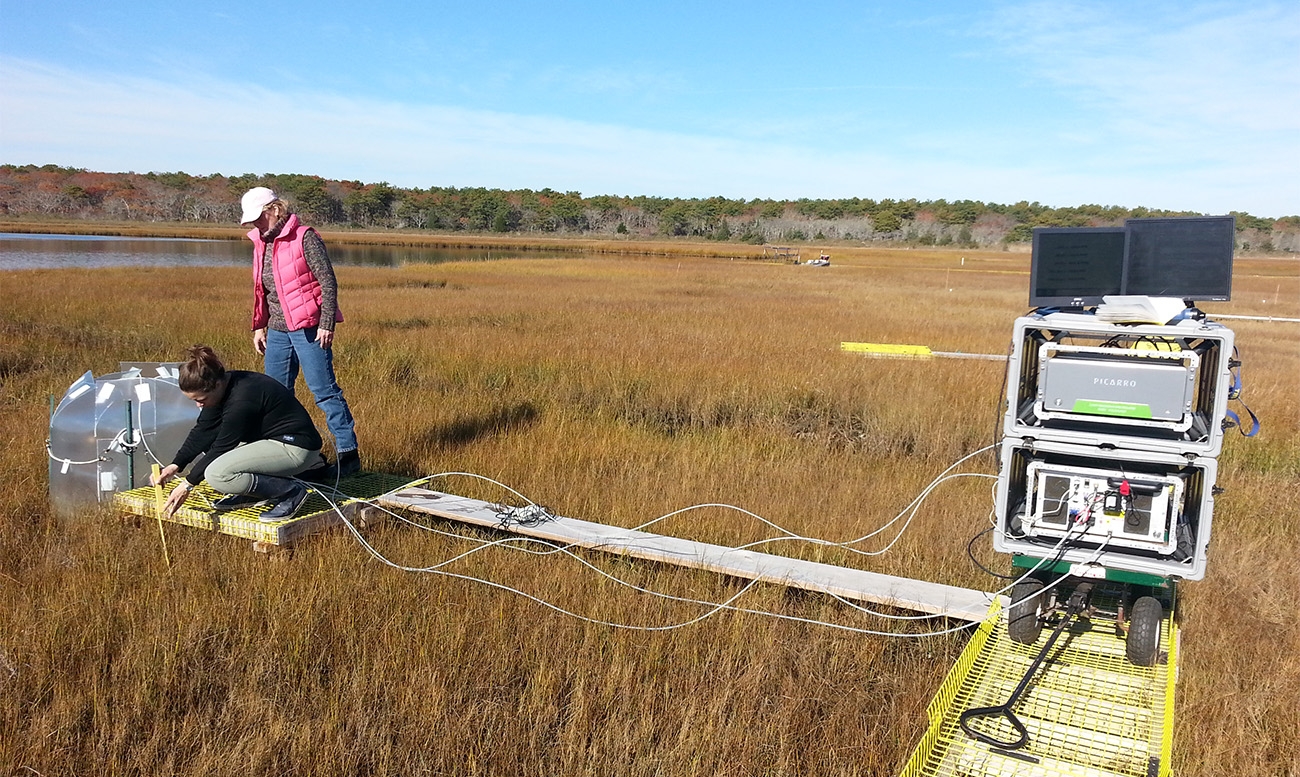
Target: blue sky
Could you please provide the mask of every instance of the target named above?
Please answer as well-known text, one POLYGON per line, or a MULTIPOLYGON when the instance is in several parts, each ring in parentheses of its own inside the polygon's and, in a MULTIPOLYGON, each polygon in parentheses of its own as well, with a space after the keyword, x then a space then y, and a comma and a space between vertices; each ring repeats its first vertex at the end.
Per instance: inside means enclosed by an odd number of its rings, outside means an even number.
POLYGON ((66 165, 106 171, 217 173, 302 173, 411 187, 468 186, 570 190, 598 194, 752 198, 847 197, 1036 201, 1056 207, 1092 203, 1225 213, 1232 209, 1269 217, 1300 214, 1300 3, 1034 2, 661 2, 636 4, 552 2, 205 2, 0 0, 0 162, 66 165))

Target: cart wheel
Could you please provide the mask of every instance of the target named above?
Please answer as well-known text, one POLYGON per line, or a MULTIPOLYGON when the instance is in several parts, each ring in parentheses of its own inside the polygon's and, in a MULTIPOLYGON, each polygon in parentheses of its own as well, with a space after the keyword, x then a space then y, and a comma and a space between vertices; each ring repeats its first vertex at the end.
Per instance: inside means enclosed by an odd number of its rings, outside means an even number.
POLYGON ((1161 627, 1163 619, 1163 608, 1159 600, 1150 596, 1144 596, 1137 599, 1132 608, 1132 614, 1128 630, 1126 646, 1126 655, 1133 664, 1139 666, 1153 666, 1156 662, 1159 652, 1161 627))
POLYGON ((1008 634, 1013 641, 1023 644, 1034 644, 1038 639, 1042 629, 1041 615, 1043 600, 1041 590, 1044 586, 1043 581, 1033 578, 1029 578, 1016 584, 1011 592, 1012 602, 1008 615, 1008 634))

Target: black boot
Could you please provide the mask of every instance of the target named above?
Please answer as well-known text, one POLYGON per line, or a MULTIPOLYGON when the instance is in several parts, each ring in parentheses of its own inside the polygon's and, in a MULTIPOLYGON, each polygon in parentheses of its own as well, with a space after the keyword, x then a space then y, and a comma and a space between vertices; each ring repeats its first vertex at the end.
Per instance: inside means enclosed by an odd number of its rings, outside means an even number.
POLYGON ((338 454, 337 467, 339 477, 347 477, 360 471, 361 467, 358 450, 354 449, 353 450, 342 452, 338 454))
POLYGON ((249 494, 228 494, 212 502, 212 507, 218 511, 229 511, 258 506, 265 503, 261 497, 249 494))
POLYGON ((298 479, 312 483, 333 485, 339 478, 338 469, 336 465, 328 462, 321 454, 316 464, 297 475, 298 479))
POLYGON ((339 478, 339 472, 337 466, 333 464, 326 464, 319 467, 315 467, 299 474, 298 479, 312 483, 333 486, 339 478))
POLYGON ((253 484, 249 494, 272 503, 270 508, 259 516, 259 521, 267 523, 276 523, 286 521, 293 517, 307 499, 308 491, 306 487, 293 479, 259 474, 253 476, 253 484))

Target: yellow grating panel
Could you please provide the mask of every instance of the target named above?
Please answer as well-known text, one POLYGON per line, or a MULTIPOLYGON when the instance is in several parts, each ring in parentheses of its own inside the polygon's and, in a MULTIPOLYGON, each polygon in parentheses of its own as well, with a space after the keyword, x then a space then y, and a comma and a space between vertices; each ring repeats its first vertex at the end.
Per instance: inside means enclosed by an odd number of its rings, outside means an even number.
MULTIPOLYGON (((1113 620, 1080 621, 1062 635, 1013 709, 1029 732, 1029 744, 1011 754, 970 738, 959 726, 959 716, 966 709, 999 705, 1008 699, 1046 640, 1046 630, 1036 646, 1021 645, 1011 640, 996 602, 934 697, 928 712, 930 725, 902 772, 902 777, 1000 777, 1007 775, 1035 777, 1164 777, 1170 774, 1173 720, 1173 696, 1177 658, 1177 630, 1170 615, 1163 622, 1161 648, 1169 652, 1166 663, 1141 668, 1126 661, 1124 641, 1116 635, 1113 620)), ((993 716, 971 720, 972 728, 1006 742, 1016 740, 1016 734, 1004 717, 993 716)))
MULTIPOLYGON (((304 537, 338 523, 340 517, 325 498, 313 490, 297 515, 290 520, 278 523, 262 523, 257 517, 268 508, 260 506, 222 512, 213 510, 210 504, 223 495, 202 483, 191 492, 184 505, 171 516, 162 520, 274 545, 290 545, 304 537)), ((407 485, 409 478, 373 473, 359 473, 339 481, 339 490, 348 496, 334 500, 353 509, 364 500, 369 500, 407 485)), ((155 488, 147 486, 115 494, 114 503, 124 512, 152 519, 156 517, 155 488)))

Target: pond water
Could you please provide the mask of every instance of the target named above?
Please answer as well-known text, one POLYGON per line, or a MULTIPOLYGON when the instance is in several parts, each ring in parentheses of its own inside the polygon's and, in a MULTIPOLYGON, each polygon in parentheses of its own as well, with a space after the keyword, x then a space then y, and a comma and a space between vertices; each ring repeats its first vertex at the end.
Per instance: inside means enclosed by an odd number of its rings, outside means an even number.
MULTIPOLYGON (((251 260, 251 244, 245 240, 221 240, 0 233, 0 270, 154 266, 247 265, 251 260)), ((553 251, 504 251, 500 249, 450 249, 395 246, 357 246, 331 243, 326 243, 332 263, 337 265, 398 266, 413 263, 440 263, 456 261, 478 261, 520 257, 535 258, 576 257, 576 253, 553 251)))

